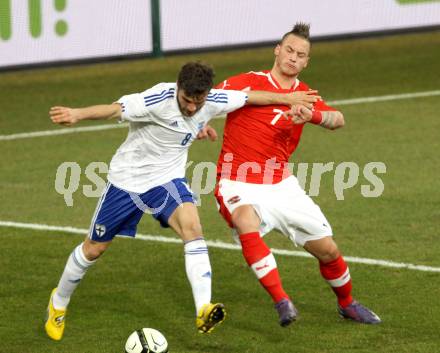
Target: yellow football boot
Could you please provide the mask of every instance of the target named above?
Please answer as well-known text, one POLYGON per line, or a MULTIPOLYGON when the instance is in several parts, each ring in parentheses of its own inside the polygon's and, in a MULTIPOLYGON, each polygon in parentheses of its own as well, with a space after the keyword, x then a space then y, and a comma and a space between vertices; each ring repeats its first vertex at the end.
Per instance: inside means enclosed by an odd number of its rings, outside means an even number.
POLYGON ((45 329, 47 334, 51 339, 56 340, 61 340, 64 331, 65 325, 65 320, 66 310, 59 310, 54 308, 53 303, 53 296, 55 293, 56 289, 55 287, 52 291, 47 309, 47 317, 45 325, 45 329))
POLYGON ((196 320, 196 324, 197 328, 200 333, 209 333, 218 325, 224 321, 226 314, 225 308, 223 304, 219 303, 214 304, 210 303, 202 306, 197 316, 196 320))

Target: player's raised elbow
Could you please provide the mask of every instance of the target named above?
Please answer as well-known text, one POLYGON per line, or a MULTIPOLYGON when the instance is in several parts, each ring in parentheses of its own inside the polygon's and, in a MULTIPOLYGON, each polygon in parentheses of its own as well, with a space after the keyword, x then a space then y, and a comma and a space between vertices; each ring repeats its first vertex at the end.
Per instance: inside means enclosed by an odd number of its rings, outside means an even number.
POLYGON ((331 130, 335 130, 341 128, 345 125, 345 121, 344 117, 342 113, 338 111, 335 112, 334 122, 331 128, 331 130))

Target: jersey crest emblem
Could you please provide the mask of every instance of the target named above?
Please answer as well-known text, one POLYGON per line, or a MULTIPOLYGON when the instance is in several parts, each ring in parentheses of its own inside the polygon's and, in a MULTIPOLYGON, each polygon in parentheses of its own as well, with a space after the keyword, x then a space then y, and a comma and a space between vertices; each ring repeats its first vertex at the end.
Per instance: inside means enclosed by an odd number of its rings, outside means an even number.
POLYGON ((228 204, 232 205, 242 200, 241 199, 239 196, 235 196, 231 197, 228 201, 227 200, 228 204))
POLYGON ((102 237, 106 233, 106 229, 105 225, 97 224, 95 224, 95 231, 98 236, 98 237, 102 237))

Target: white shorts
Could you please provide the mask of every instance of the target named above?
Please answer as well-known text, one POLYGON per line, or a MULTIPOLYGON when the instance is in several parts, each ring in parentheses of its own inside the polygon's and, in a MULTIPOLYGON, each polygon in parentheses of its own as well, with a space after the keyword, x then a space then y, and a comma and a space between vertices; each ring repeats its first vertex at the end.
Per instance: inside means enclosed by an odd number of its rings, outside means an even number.
MULTIPOLYGON (((232 229, 231 214, 237 208, 244 205, 252 205, 261 219, 260 230, 261 237, 274 229, 279 231, 288 237, 296 244, 303 246, 307 241, 320 239, 324 237, 333 235, 331 227, 319 207, 303 190, 294 176, 291 176, 276 184, 257 184, 247 183, 225 179, 221 179, 218 184, 215 193, 219 210, 223 217, 232 229)), ((233 235, 238 236, 234 229, 233 235)))

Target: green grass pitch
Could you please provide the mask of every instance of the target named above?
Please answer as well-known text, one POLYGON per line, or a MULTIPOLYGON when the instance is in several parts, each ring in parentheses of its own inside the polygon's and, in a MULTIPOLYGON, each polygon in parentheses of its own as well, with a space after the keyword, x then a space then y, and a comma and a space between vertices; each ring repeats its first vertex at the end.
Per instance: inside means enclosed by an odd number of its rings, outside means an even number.
MULTIPOLYGON (((380 326, 363 326, 341 320, 337 315, 334 295, 321 277, 315 259, 276 256, 285 287, 300 311, 299 321, 286 329, 278 327, 276 314, 269 299, 245 264, 239 251, 210 248, 214 276, 213 287, 214 299, 226 303, 228 314, 226 322, 209 336, 198 335, 195 328, 193 303, 183 266, 182 246, 175 244, 118 239, 85 277, 72 299, 67 318, 65 336, 61 342, 53 342, 45 336, 43 325, 48 296, 57 282, 69 254, 83 236, 64 233, 0 227, 0 353, 50 353, 54 352, 109 353, 122 352, 126 338, 137 327, 154 327, 165 333, 172 353, 264 353, 287 352, 310 353, 432 353, 440 352, 440 273, 350 263, 355 297, 378 313, 384 321, 380 326)), ((380 161, 386 164, 388 173, 381 175, 386 189, 380 198, 363 198, 361 192, 362 174, 357 185, 344 193, 345 201, 337 201, 333 189, 333 173, 323 175, 320 194, 315 198, 332 224, 337 242, 345 255, 439 267, 440 171, 440 98, 430 97, 340 106, 346 117, 345 129, 334 132, 307 125, 298 149, 292 158, 292 162, 354 162, 362 166, 369 162, 380 161)), ((5 73, 0 73, 0 135, 59 129, 48 120, 48 107, 57 104, 79 106, 110 102, 129 92, 139 92, 159 81, 173 81, 181 65, 188 60, 201 59, 215 66, 218 81, 238 72, 271 68, 272 47, 250 50, 197 54, 153 59, 5 73)), ((74 207, 67 207, 54 187, 56 169, 64 161, 76 161, 83 170, 92 161, 108 162, 126 135, 125 128, 0 142, 0 220, 87 228, 97 200, 82 195, 81 186, 91 183, 82 175, 79 190, 73 195, 74 207)), ((328 100, 439 90, 440 31, 429 33, 314 44, 310 66, 300 77, 328 100)), ((203 197, 200 213, 206 239, 232 242, 228 229, 218 214, 212 194, 203 197)), ((216 162, 221 143, 196 142, 191 149, 189 160, 216 162)), ((162 228, 146 215, 139 226, 139 233, 175 236, 162 228)), ((296 250, 291 243, 277 234, 269 234, 267 240, 272 247, 296 250)), ((221 134, 224 120, 216 120, 212 124, 221 134)))

